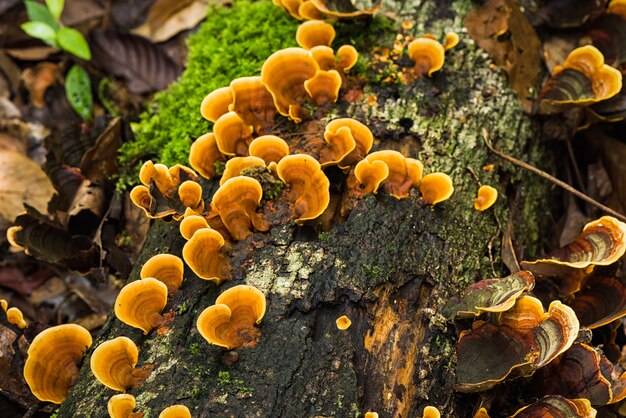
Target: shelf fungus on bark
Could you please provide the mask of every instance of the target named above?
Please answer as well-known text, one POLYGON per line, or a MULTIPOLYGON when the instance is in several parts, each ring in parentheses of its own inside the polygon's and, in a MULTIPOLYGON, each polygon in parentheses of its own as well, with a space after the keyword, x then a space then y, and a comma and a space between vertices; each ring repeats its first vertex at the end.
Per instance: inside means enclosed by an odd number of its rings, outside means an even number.
MULTIPOLYGON (((268 231, 271 225, 264 219, 262 214, 255 212, 262 199, 262 186, 256 179, 244 176, 238 176, 230 179, 223 183, 214 195, 211 204, 212 212, 218 214, 221 220, 235 240, 240 241, 245 239, 252 235, 252 228, 261 231, 268 231)), ((257 160, 263 162, 262 158, 257 160)))
POLYGON ((282 181, 289 186, 288 197, 292 204, 292 212, 296 218, 295 222, 301 225, 304 221, 314 219, 320 216, 328 206, 330 202, 330 182, 322 170, 319 162, 309 155, 301 154, 295 154, 283 158, 277 165, 277 174, 282 181))
POLYGON ((479 188, 477 197, 474 201, 474 208, 479 211, 484 211, 494 205, 498 197, 498 193, 496 189, 491 186, 484 185, 479 188))
POLYGON ((83 357, 84 351, 92 345, 92 339, 90 333, 84 327, 74 324, 65 324, 46 329, 37 335, 33 340, 28 350, 28 356, 24 368, 24 377, 33 395, 40 400, 60 404, 66 399, 70 388, 78 377, 78 364, 83 357))
POLYGON ((430 173, 422 178, 419 188, 424 202, 429 205, 435 205, 450 198, 454 191, 454 189, 451 178, 446 173, 430 173))
POLYGON ((197 139, 192 143, 189 155, 189 162, 192 168, 205 178, 210 179, 217 176, 215 165, 216 162, 225 160, 224 155, 220 152, 215 138, 215 134, 211 132, 203 135, 197 139))
POLYGON ((8 322, 16 326, 21 329, 26 328, 27 324, 21 311, 21 310, 15 307, 11 307, 6 310, 6 318, 8 322))
POLYGON ((202 198, 202 187, 197 181, 188 180, 181 183, 177 191, 180 201, 185 207, 190 209, 196 212, 201 213, 204 208, 204 202, 202 198))
POLYGON ((346 170, 363 160, 372 147, 374 139, 372 132, 366 125, 354 119, 348 118, 341 118, 333 120, 326 125, 324 136, 327 143, 335 143, 334 138, 351 137, 353 141, 355 145, 353 149, 346 155, 338 161, 339 168, 346 170))
POLYGON ((164 283, 154 278, 149 277, 129 283, 122 288, 115 302, 114 312, 117 318, 124 323, 130 326, 143 330, 144 334, 148 334, 153 328, 158 328, 165 324, 166 318, 161 314, 167 302, 168 288, 164 283))
POLYGON ((475 320, 471 330, 462 331, 457 346, 458 359, 457 374, 458 384, 454 387, 461 392, 474 392, 486 390, 505 380, 509 376, 527 376, 549 363, 572 345, 578 333, 579 323, 572 309, 558 301, 554 301, 550 304, 548 312, 544 313, 543 307, 540 301, 530 296, 521 296, 512 309, 499 314, 498 324, 475 320))
POLYGON ((371 163, 375 161, 381 161, 385 163, 389 170, 388 176, 384 180, 381 185, 384 191, 399 199, 407 198, 411 188, 419 185, 421 181, 423 168, 422 163, 416 159, 406 158, 399 152, 391 150, 375 151, 364 158, 371 163))
POLYGON ((377 412, 369 411, 364 414, 364 418, 379 418, 379 414, 377 412))
POLYGON ((341 19, 355 18, 357 17, 373 15, 380 7, 382 3, 382 0, 377 0, 368 8, 358 9, 352 1, 348 0, 310 0, 320 12, 332 18, 341 19))
POLYGON ((555 418, 568 417, 591 418, 595 418, 597 411, 591 407, 591 403, 586 399, 567 399, 561 396, 547 396, 533 403, 518 410, 511 418, 555 418))
POLYGON ((585 285, 580 291, 576 293, 574 299, 570 302, 570 306, 575 312, 581 324, 587 328, 594 329, 607 324, 626 315, 626 285, 622 279, 615 277, 598 277, 592 276, 587 280, 585 285))
POLYGON ((444 309, 446 316, 452 319, 477 317, 488 312, 502 312, 510 309, 515 305, 516 301, 524 292, 532 290, 535 284, 533 274, 527 271, 520 271, 503 278, 484 279, 469 286, 463 293, 460 298, 452 298, 444 309))
POLYGON ((220 186, 223 186, 225 182, 232 178, 240 176, 242 171, 247 168, 254 167, 265 167, 266 165, 265 161, 261 158, 254 156, 250 156, 246 157, 234 157, 228 160, 225 165, 224 170, 222 177, 219 182, 220 186))
POLYGON ((589 275, 597 265, 606 266, 615 262, 623 256, 626 251, 626 224, 610 216, 606 216, 586 224, 581 233, 573 242, 548 254, 546 258, 536 260, 531 262, 527 261, 521 261, 522 268, 532 271, 537 280, 550 279, 559 287, 559 291, 566 295, 570 295, 580 290, 589 275))
POLYGON ((587 45, 576 49, 570 53, 564 64, 555 67, 550 78, 540 92, 535 105, 535 111, 540 114, 554 114, 574 107, 587 106, 610 98, 619 93, 622 87, 622 75, 620 71, 604 63, 604 56, 595 46, 587 45))
POLYGON ((389 176, 389 169, 386 163, 380 160, 371 161, 364 159, 357 163, 354 169, 354 175, 359 186, 354 192, 357 197, 362 197, 370 193, 377 193, 378 189, 382 183, 389 176))
POLYGON ((144 414, 141 412, 133 412, 136 405, 136 401, 134 396, 129 394, 118 394, 112 396, 109 400, 107 404, 107 412, 111 418, 142 418, 144 414))
POLYGON ((408 46, 408 55, 415 63, 413 70, 415 76, 420 77, 430 76, 435 72, 441 70, 445 61, 445 48, 440 42, 430 37, 423 37, 413 40, 408 46))
POLYGON ((304 85, 306 91, 310 98, 311 102, 317 106, 322 106, 327 104, 336 102, 339 96, 339 91, 342 84, 342 79, 340 74, 335 70, 329 70, 327 71, 319 69, 312 78, 305 80, 304 85))
POLYGON ((439 411, 436 407, 430 406, 426 406, 423 411, 422 418, 440 418, 441 416, 440 412, 439 411))
POLYGON ((211 229, 207 221, 203 216, 197 215, 191 215, 189 216, 185 216, 179 225, 179 229, 181 234, 186 241, 190 240, 195 233, 197 231, 201 229, 211 229))
POLYGON ((336 320, 336 325, 339 330, 346 330, 350 327, 352 323, 348 316, 344 315, 343 315, 336 320))
POLYGON ((197 230, 184 246, 182 252, 183 258, 187 264, 198 277, 204 280, 212 281, 218 286, 222 281, 230 279, 231 267, 228 263, 226 257, 221 253, 221 249, 224 245, 225 241, 220 233, 210 228, 203 228, 197 230))
POLYGON ((253 347, 257 345, 260 332, 254 325, 259 324, 265 313, 266 307, 266 302, 264 294, 253 286, 239 285, 225 291, 216 299, 215 304, 205 309, 197 319, 197 328, 201 335, 210 343, 229 349, 234 349, 242 347, 253 347))
POLYGON ((191 418, 191 414, 189 410, 186 406, 182 405, 174 405, 164 409, 159 415, 159 418, 191 418))
POLYGON ((337 62, 334 50, 327 46, 320 45, 310 49, 310 52, 315 61, 317 62, 320 69, 323 70, 328 70, 337 69, 337 62))
POLYGON ((312 19, 317 20, 323 18, 323 14, 316 8, 310 0, 273 0, 274 4, 282 8, 286 11, 293 17, 300 20, 307 19, 312 19))
POLYGON ((140 274, 141 279, 152 278, 163 282, 166 286, 170 295, 176 292, 181 287, 184 273, 184 266, 183 262, 178 256, 171 254, 157 254, 149 259, 142 267, 140 274))
POLYGON ((273 162, 276 163, 289 154, 289 145, 280 137, 273 135, 264 135, 256 138, 249 144, 249 152, 250 156, 254 156, 260 158, 268 165, 273 162))
POLYGON ((261 70, 262 81, 273 96, 275 107, 281 115, 290 117, 297 123, 301 122, 304 111, 301 107, 307 95, 304 85, 305 81, 315 76, 319 66, 309 51, 302 48, 287 48, 278 51, 271 55, 264 63, 261 70))
POLYGON ((345 73, 350 70, 357 63, 358 59, 358 52, 354 46, 350 45, 342 45, 337 51, 337 68, 345 73))
POLYGON ((303 23, 298 27, 296 34, 296 41, 299 46, 305 49, 309 50, 316 46, 321 46, 319 45, 330 47, 330 46, 336 35, 335 30, 331 24, 320 20, 310 20, 303 23))
POLYGON ((234 98, 232 88, 229 86, 216 89, 207 95, 203 100, 200 107, 200 112, 202 117, 214 123, 223 115, 229 111, 229 107, 233 102, 234 98))
POLYGON ((457 46, 460 41, 460 38, 458 34, 454 32, 448 32, 450 33, 446 33, 443 46, 444 46, 444 50, 447 51, 457 46))
POLYGON ((151 365, 140 369, 134 367, 138 360, 139 352, 137 347, 133 341, 126 337, 121 336, 104 342, 95 349, 91 356, 90 364, 91 370, 98 381, 110 389, 121 392, 126 392, 127 389, 139 387, 150 374, 152 369, 151 365))
POLYGON ((594 405, 605 405, 620 402, 626 397, 626 374, 622 374, 618 377, 614 375, 617 371, 614 365, 599 351, 584 343, 577 343, 547 366, 537 372, 532 381, 533 396, 552 395, 560 395, 568 399, 581 398, 587 399, 594 405))
POLYGON ((233 80, 230 85, 233 92, 234 99, 228 110, 236 112, 246 125, 252 126, 253 130, 258 134, 263 134, 273 126, 276 113, 273 98, 271 94, 263 83, 260 76, 253 76, 251 77, 243 77, 233 80))
POLYGON ((245 123, 243 119, 234 111, 229 111, 223 115, 215 122, 214 129, 214 133, 217 146, 220 152, 227 156, 244 155, 248 155, 248 144, 252 139, 253 127, 245 123))

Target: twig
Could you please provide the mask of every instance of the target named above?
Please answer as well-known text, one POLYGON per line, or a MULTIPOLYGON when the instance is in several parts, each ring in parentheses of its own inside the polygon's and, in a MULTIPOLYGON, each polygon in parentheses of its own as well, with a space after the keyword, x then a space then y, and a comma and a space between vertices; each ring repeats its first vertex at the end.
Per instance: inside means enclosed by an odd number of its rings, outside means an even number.
POLYGON ((626 217, 618 212, 598 202, 587 195, 581 192, 564 182, 537 168, 529 164, 515 158, 501 151, 494 148, 490 141, 488 131, 483 127, 482 132, 484 141, 491 152, 504 159, 516 165, 534 173, 546 179, 592 205, 622 221, 626 222, 626 217))
POLYGON ((572 145, 569 138, 565 140, 569 156, 578 184, 584 194, 587 192, 583 181, 581 173, 578 166, 572 145))

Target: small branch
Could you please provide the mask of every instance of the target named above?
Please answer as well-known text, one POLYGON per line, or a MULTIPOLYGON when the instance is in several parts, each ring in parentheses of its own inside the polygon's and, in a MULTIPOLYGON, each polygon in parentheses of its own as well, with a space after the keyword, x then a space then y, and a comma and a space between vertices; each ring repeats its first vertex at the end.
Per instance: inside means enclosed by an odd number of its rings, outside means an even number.
POLYGON ((487 130, 484 127, 482 130, 483 138, 489 150, 498 156, 516 165, 534 173, 553 183, 592 205, 626 223, 626 217, 618 212, 598 202, 587 195, 581 192, 564 182, 537 168, 529 164, 515 158, 501 151, 494 148, 491 144, 487 130))

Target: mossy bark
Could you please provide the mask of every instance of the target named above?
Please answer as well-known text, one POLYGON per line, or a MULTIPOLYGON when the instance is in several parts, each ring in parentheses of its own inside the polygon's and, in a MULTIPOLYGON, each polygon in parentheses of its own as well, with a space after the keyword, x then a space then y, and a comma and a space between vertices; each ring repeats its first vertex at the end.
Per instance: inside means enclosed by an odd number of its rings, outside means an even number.
MULTIPOLYGON (((367 411, 377 411, 381 417, 417 417, 426 405, 434 405, 447 417, 471 417, 474 397, 454 394, 456 332, 440 313, 447 299, 478 279, 508 274, 500 255, 505 227, 515 225, 514 240, 529 253, 536 252, 541 229, 545 227, 545 198, 551 189, 545 182, 491 156, 482 140, 481 131, 485 127, 499 148, 539 166, 545 158, 535 130, 501 71, 489 68, 490 60, 465 33, 462 18, 472 5, 468 0, 384 3, 383 11, 395 19, 381 36, 369 30, 366 24, 341 23, 338 32, 347 40, 369 39, 368 45, 354 44, 362 53, 375 44, 390 47, 402 21, 414 21, 413 33, 457 31, 461 36, 461 44, 448 53, 444 69, 433 77, 408 84, 373 83, 371 69, 362 70, 365 78, 363 99, 335 108, 333 116, 353 116, 371 127, 377 139, 375 149, 396 149, 423 162, 426 172, 444 171, 454 179, 455 191, 451 199, 434 207, 422 205, 417 192, 402 201, 382 193, 360 200, 346 221, 321 234, 310 226, 299 227, 289 222, 235 244, 229 258, 233 267, 233 280, 218 287, 187 272, 182 289, 167 304, 176 314, 167 335, 143 334, 110 317, 94 346, 105 340, 125 334, 136 342, 140 350, 139 366, 152 363, 154 371, 142 386, 129 392, 137 397, 137 409, 154 418, 167 406, 178 403, 188 406, 194 417, 360 417, 367 411), (196 317, 227 287, 244 283, 256 286, 266 294, 268 310, 260 326, 262 334, 258 347, 238 350, 239 359, 234 365, 223 364, 224 350, 206 343, 195 328, 196 317), (480 183, 495 186, 501 192, 495 207, 485 212, 474 211, 472 203, 480 183), (335 319, 346 314, 353 322, 347 331, 337 330, 335 319), (495 163, 494 171, 482 171, 483 165, 495 163), (365 99, 372 94, 378 98, 373 106, 365 99)), ((90 371, 88 352, 77 383, 59 411, 59 417, 106 417, 106 402, 114 393, 96 381, 90 371)), ((176 225, 155 222, 140 260, 128 280, 137 280, 141 263, 158 252, 180 254, 184 243, 176 225)), ((391 21, 385 16, 376 18, 374 24, 391 21)))

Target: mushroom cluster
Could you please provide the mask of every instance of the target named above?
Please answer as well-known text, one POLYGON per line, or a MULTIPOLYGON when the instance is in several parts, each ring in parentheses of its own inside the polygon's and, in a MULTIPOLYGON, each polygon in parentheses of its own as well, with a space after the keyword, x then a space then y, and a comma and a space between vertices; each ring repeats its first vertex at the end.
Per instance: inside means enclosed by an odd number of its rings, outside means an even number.
POLYGON ((0 306, 5 313, 7 322, 21 329, 26 328, 27 324, 24 318, 23 314, 19 308, 15 307, 8 307, 8 303, 5 299, 0 299, 0 306))
POLYGON ((333 19, 345 19, 373 15, 381 6, 383 0, 377 0, 370 8, 362 9, 358 9, 351 1, 335 2, 324 0, 274 0, 274 4, 282 8, 293 17, 300 20, 312 20, 321 19, 325 17, 333 19))

